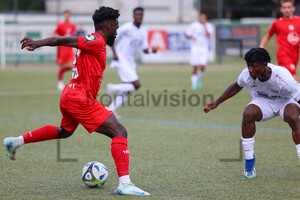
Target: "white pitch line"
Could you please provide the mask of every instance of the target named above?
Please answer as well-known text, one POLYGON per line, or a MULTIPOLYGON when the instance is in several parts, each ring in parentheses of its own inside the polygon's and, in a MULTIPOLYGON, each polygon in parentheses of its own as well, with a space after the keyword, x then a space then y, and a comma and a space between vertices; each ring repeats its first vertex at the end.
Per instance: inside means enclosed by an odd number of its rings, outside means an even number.
MULTIPOLYGON (((41 90, 31 91, 27 91, 21 90, 23 91, 0 91, 0 96, 29 96, 48 95, 60 95, 61 93, 61 91, 55 90, 41 90)), ((143 93, 148 91, 151 92, 163 92, 167 91, 168 92, 180 92, 184 91, 182 90, 189 91, 189 89, 179 88, 143 88, 139 90, 135 93, 143 93)), ((98 95, 103 95, 106 93, 104 92, 99 92, 98 95)))
POLYGON ((44 95, 60 95, 61 93, 61 91, 55 90, 38 90, 36 91, 11 91, 1 92, 0 90, 0 96, 27 96, 44 95))

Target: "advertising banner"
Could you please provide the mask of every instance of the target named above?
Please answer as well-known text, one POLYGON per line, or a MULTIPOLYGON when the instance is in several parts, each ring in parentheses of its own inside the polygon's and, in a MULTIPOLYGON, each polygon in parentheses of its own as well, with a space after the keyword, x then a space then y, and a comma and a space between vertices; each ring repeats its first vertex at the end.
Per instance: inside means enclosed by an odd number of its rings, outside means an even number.
MULTIPOLYGON (((189 63, 190 45, 188 40, 186 39, 184 33, 189 24, 179 24, 177 25, 145 25, 145 27, 148 31, 148 39, 150 47, 154 46, 159 49, 157 54, 153 54, 147 55, 139 52, 138 60, 145 63, 189 63)), ((56 47, 45 47, 37 49, 34 53, 23 50, 20 49, 20 41, 23 37, 28 36, 34 39, 41 39, 51 36, 55 28, 55 24, 33 24, 29 25, 25 24, 7 24, 5 31, 6 61, 9 62, 54 62, 56 55, 56 47)), ((212 43, 209 56, 209 61, 211 62, 215 60, 215 33, 211 37, 212 39, 212 43)), ((107 59, 110 60, 112 56, 110 47, 107 46, 107 59)), ((93 31, 93 25, 86 25, 84 29, 89 31, 93 31)))

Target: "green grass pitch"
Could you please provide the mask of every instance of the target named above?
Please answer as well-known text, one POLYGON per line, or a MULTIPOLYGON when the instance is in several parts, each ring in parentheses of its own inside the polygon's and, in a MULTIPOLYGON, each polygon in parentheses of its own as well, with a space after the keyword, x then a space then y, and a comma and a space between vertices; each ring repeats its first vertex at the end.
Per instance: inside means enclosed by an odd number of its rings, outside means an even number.
MULTIPOLYGON (((236 96, 220 105, 217 109, 207 114, 203 113, 203 104, 210 101, 212 95, 215 99, 234 81, 245 66, 243 62, 222 65, 210 64, 203 78, 203 89, 195 91, 190 91, 190 78, 191 68, 187 65, 171 65, 139 66, 138 71, 142 85, 140 90, 132 94, 131 105, 126 104, 116 112, 122 116, 121 122, 127 129, 129 136, 130 166, 131 179, 134 184, 151 193, 150 199, 293 199, 299 199, 300 165, 288 125, 281 121, 279 117, 257 124, 257 130, 255 147, 257 178, 247 179, 243 177, 244 161, 239 160, 240 125, 244 108, 250 100, 250 96, 245 89, 236 96), (232 159, 236 162, 221 162, 220 159, 232 159), (176 102, 170 100, 171 96, 178 98, 176 102), (148 94, 151 102, 145 102, 148 94)), ((111 189, 119 184, 110 150, 111 139, 97 133, 90 134, 80 125, 73 136, 60 142, 60 159, 76 159, 78 162, 57 162, 57 140, 25 145, 17 151, 17 161, 11 161, 7 158, 4 146, 0 147, 0 199, 135 199, 135 197, 118 197, 110 194, 111 189), (102 189, 88 189, 81 180, 81 171, 84 165, 91 161, 100 161, 109 169, 109 178, 102 189)), ((59 101, 60 92, 56 90, 56 80, 57 66, 51 67, 8 69, 0 71, 0 137, 1 141, 8 136, 17 136, 45 125, 60 125, 59 101)), ((105 85, 109 82, 118 83, 119 79, 115 70, 107 68, 99 95, 105 94, 105 85)), ((69 72, 65 77, 71 77, 69 72)))

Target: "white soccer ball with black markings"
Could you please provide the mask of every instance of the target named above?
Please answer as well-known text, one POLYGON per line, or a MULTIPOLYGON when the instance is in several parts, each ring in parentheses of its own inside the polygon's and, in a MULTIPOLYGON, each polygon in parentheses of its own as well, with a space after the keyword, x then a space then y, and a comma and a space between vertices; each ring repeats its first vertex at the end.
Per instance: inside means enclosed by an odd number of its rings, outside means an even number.
POLYGON ((101 163, 96 161, 92 161, 94 162, 90 162, 85 165, 82 170, 82 181, 89 187, 95 188, 96 187, 102 187, 107 179, 108 177, 108 171, 106 167, 101 163))

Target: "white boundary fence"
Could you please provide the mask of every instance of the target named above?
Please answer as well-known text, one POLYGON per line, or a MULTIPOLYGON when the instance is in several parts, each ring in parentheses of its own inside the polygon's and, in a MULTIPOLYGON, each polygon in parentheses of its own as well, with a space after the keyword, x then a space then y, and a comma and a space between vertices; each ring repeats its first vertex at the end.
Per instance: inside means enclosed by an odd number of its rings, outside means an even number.
POLYGON ((5 37, 5 19, 3 15, 0 15, 0 68, 3 69, 5 68, 6 64, 6 54, 5 37))
MULTIPOLYGON (((155 55, 150 55, 140 54, 139 60, 145 63, 187 63, 189 60, 189 52, 190 46, 189 41, 185 38, 184 33, 188 25, 189 24, 183 24, 167 25, 145 25, 145 27, 148 31, 149 35, 149 44, 152 46, 158 46, 161 50, 155 55)), ((51 36, 53 31, 55 28, 55 24, 27 24, 24 23, 20 24, 6 24, 5 37, 6 59, 7 62, 54 62, 56 54, 56 47, 45 47, 38 49, 34 52, 30 52, 20 49, 19 41, 26 36, 32 37, 34 39, 40 39, 51 36)), ((209 61, 215 61, 215 34, 211 37, 213 38, 209 61)), ((86 33, 92 33, 94 30, 93 24, 85 24, 86 33)), ((111 52, 109 47, 107 47, 108 54, 107 55, 109 61, 111 58, 111 52)))

